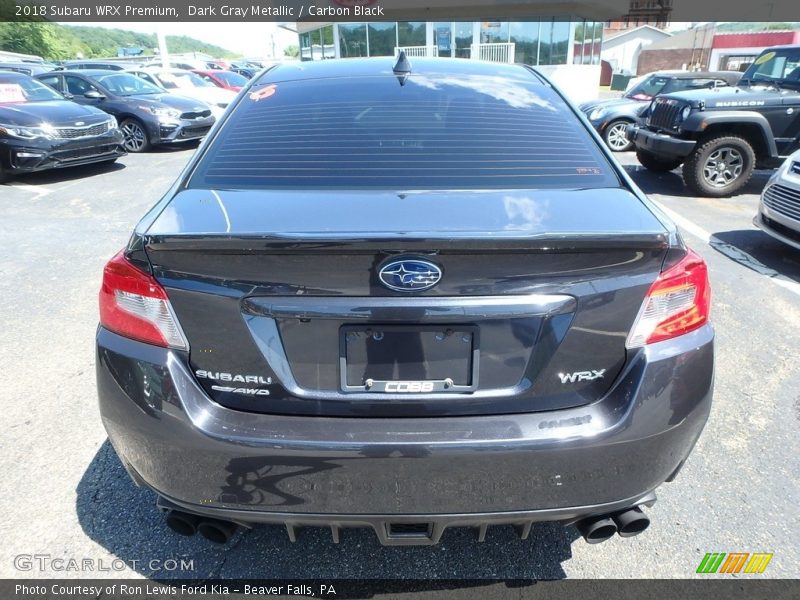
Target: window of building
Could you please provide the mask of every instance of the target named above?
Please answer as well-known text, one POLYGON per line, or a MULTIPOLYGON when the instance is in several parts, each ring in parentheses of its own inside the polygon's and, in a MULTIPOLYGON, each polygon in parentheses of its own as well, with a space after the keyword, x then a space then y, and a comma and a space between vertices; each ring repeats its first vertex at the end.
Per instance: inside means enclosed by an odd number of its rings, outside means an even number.
POLYGON ((473 22, 455 22, 455 56, 459 58, 471 58, 471 47, 473 43, 473 22))
POLYGON ((575 24, 573 60, 574 64, 599 64, 602 41, 602 36, 603 26, 601 22, 583 21, 575 24))
POLYGON ((335 58, 334 33, 332 24, 320 30, 322 41, 322 49, 323 57, 327 59, 335 58))
POLYGON ((368 56, 367 45, 367 37, 366 24, 362 23, 358 24, 349 23, 351 24, 338 24, 340 56, 343 58, 362 57, 368 56))
POLYGON ((311 36, 309 32, 299 34, 300 44, 300 56, 301 60, 312 60, 311 45, 311 36))
POLYGON ((539 65, 551 65, 566 64, 567 60, 570 34, 570 22, 546 21, 541 23, 540 34, 540 40, 539 65))
POLYGON ((540 22, 511 22, 509 26, 510 36, 510 42, 515 43, 515 62, 531 65, 538 65, 539 30, 540 22))
POLYGON ((397 34, 396 23, 376 22, 372 22, 368 24, 368 38, 369 56, 393 56, 397 38, 397 34))
POLYGON ((434 44, 437 49, 437 55, 441 57, 449 57, 453 56, 452 22, 437 22, 433 24, 433 32, 434 44))
POLYGON ((398 22, 397 39, 397 45, 403 47, 426 46, 426 22, 398 22))
POLYGON ((505 21, 485 21, 481 23, 481 43, 508 43, 509 39, 509 22, 505 21))

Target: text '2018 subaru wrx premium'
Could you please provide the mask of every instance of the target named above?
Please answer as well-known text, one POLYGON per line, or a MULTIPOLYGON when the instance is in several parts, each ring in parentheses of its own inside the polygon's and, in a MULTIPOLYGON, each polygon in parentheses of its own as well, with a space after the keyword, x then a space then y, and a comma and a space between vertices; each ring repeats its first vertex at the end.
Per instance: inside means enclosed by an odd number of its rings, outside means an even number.
POLYGON ((705 264, 624 174, 597 136, 550 84, 529 67, 443 59, 408 59, 354 59, 274 66, 249 83, 165 197, 140 221, 128 245, 106 265, 100 296, 97 369, 101 415, 114 447, 134 481, 155 491, 170 528, 224 543, 238 527, 283 522, 292 541, 298 527, 328 527, 335 542, 347 527, 371 527, 383 544, 434 544, 448 527, 473 527, 482 541, 490 525, 514 525, 523 538, 539 520, 574 524, 588 542, 641 533, 650 523, 642 508, 654 504, 656 487, 675 478, 698 438, 710 411, 713 376, 713 332, 709 320, 710 293, 705 264))

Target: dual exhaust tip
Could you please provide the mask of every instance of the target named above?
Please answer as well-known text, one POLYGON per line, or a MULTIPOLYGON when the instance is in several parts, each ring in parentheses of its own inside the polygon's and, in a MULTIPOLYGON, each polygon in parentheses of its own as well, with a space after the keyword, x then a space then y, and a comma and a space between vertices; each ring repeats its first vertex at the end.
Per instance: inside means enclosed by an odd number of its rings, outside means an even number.
POLYGON ((226 544, 233 536, 236 532, 239 526, 233 522, 210 518, 206 518, 181 511, 175 510, 171 510, 167 513, 166 520, 167 526, 174 532, 184 536, 192 536, 198 533, 211 542, 218 544, 226 544))
POLYGON ((586 542, 592 544, 603 542, 617 534, 623 537, 633 537, 645 531, 650 524, 650 520, 638 506, 610 515, 601 515, 587 518, 576 523, 576 527, 586 542))

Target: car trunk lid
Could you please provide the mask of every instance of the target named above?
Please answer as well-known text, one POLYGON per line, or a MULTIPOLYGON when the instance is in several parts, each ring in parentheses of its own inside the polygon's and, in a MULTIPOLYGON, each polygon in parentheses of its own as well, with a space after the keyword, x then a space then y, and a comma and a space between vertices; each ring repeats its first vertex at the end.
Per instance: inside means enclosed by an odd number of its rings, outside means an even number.
POLYGON ((650 284, 657 278, 669 243, 666 228, 637 197, 622 189, 522 190, 391 192, 346 192, 184 190, 139 226, 155 277, 164 285, 191 347, 189 361, 200 385, 220 404, 242 410, 296 414, 407 416, 527 412, 575 406, 596 400, 606 393, 626 361, 625 340, 650 284), (399 259, 425 260, 443 273, 437 286, 412 293, 388 289, 378 277, 383 266, 399 259))

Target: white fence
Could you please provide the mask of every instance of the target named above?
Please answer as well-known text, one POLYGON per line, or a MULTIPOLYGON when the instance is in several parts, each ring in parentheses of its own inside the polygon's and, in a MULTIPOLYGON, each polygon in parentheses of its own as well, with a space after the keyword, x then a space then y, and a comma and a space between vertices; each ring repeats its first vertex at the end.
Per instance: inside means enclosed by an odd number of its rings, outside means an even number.
POLYGON ((399 56, 400 51, 404 51, 407 57, 436 57, 438 53, 436 46, 430 45, 432 46, 421 46, 399 47, 395 47, 394 52, 395 57, 399 56))
POLYGON ((514 63, 515 55, 515 43, 485 43, 483 44, 473 44, 471 48, 471 58, 486 61, 506 63, 514 63))

